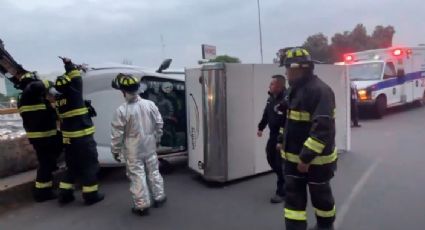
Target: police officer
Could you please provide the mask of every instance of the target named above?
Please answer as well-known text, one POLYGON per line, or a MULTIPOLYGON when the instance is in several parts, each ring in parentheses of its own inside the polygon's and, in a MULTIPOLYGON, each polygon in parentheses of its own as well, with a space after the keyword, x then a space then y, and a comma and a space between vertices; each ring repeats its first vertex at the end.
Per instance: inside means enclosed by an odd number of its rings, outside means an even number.
POLYGON ((270 132, 270 136, 268 140, 266 148, 267 160, 270 166, 274 172, 277 176, 277 187, 275 195, 270 199, 271 203, 282 203, 285 195, 284 186, 285 182, 282 169, 282 159, 277 149, 278 139, 280 129, 285 122, 286 114, 286 110, 280 111, 281 102, 283 101, 285 93, 285 78, 281 75, 274 75, 270 84, 269 89, 269 93, 270 97, 268 98, 266 106, 263 113, 262 119, 258 125, 258 129, 257 136, 262 138, 263 132, 267 125, 268 125, 270 132))
POLYGON ((85 204, 90 205, 98 202, 104 199, 104 195, 98 192, 99 188, 98 184, 97 175, 99 169, 97 147, 93 136, 95 129, 91 117, 92 108, 88 107, 83 98, 83 87, 81 74, 74 64, 69 59, 65 58, 63 60, 66 72, 64 75, 58 77, 55 84, 55 88, 61 93, 56 102, 57 109, 61 120, 61 126, 63 137, 63 143, 65 147, 65 158, 67 166, 67 170, 64 177, 59 184, 59 204, 65 204, 70 203, 75 199, 73 193, 74 185, 76 178, 82 185, 82 191, 85 204))
POLYGON ((288 94, 288 117, 285 128, 285 136, 282 156, 285 160, 286 197, 284 213, 287 230, 305 230, 307 226, 307 216, 306 212, 307 198, 307 185, 310 192, 311 200, 314 207, 318 225, 313 229, 332 230, 336 213, 334 200, 329 182, 333 176, 336 167, 337 153, 335 146, 335 100, 333 90, 313 73, 314 65, 307 50, 300 48, 293 48, 287 52, 283 62, 287 71, 290 88, 288 94))
POLYGON ((53 86, 53 82, 45 80, 41 81, 37 76, 35 72, 25 72, 17 82, 19 83, 14 87, 22 91, 18 101, 18 109, 23 121, 23 125, 28 138, 36 153, 39 164, 35 183, 33 191, 33 196, 36 202, 41 202, 57 198, 52 189, 52 174, 57 168, 57 160, 62 151, 62 139, 60 134, 57 130, 57 116, 55 110, 46 98, 48 92, 53 86))
POLYGON ((351 117, 352 127, 361 127, 361 125, 359 123, 358 104, 358 93, 356 85, 355 85, 352 81, 350 85, 351 97, 350 103, 351 107, 351 117))

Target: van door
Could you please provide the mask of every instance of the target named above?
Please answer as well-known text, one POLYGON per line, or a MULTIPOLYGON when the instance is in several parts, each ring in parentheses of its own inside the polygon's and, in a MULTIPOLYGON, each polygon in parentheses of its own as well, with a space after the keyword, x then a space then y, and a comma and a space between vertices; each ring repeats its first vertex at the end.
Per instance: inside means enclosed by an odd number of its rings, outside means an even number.
POLYGON ((412 71, 414 75, 412 78, 414 78, 413 85, 413 100, 420 100, 422 99, 424 95, 425 83, 425 55, 424 53, 420 51, 421 52, 415 53, 413 54, 412 61, 412 71))
POLYGON ((385 65, 384 69, 384 73, 383 80, 386 84, 390 85, 390 87, 384 89, 384 92, 387 97, 387 102, 388 106, 389 106, 400 103, 402 100, 402 94, 404 94, 404 89, 403 84, 404 78, 398 78, 396 73, 395 66, 393 62, 387 62, 385 65))

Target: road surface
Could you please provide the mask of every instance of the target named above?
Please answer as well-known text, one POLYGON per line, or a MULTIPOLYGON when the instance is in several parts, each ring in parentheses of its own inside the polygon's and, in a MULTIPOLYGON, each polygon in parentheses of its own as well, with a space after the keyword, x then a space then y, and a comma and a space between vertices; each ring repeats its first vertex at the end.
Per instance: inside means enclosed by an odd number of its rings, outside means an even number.
MULTIPOLYGON (((29 202, 5 213, 0 218, 0 230, 25 229, 43 230, 48 229, 58 229, 63 230, 78 229, 91 230, 100 229, 105 230, 132 229, 163 230, 206 230, 229 229, 233 230, 284 229, 282 205, 273 205, 268 202, 274 190, 274 175, 266 174, 229 184, 222 187, 210 187, 200 181, 198 177, 185 167, 178 167, 173 173, 165 176, 166 185, 169 201, 162 209, 153 209, 149 217, 140 217, 130 214, 131 200, 128 190, 128 182, 125 177, 124 170, 108 170, 102 181, 102 189, 107 195, 105 202, 89 207, 82 206, 80 197, 71 206, 59 207, 55 201, 41 204, 29 202)), ((392 112, 382 120, 362 120, 360 129, 352 129, 352 152, 341 155, 336 176, 332 183, 337 204, 337 229, 350 230, 378 230, 425 229, 425 108, 412 108, 405 110, 392 112)), ((314 214, 309 207, 309 225, 314 225, 314 214)))

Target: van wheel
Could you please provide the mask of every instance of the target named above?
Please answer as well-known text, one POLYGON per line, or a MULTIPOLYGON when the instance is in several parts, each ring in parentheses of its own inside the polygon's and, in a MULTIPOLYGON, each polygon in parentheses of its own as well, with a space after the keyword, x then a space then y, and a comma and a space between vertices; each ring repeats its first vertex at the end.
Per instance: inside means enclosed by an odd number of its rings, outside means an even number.
POLYGON ((424 91, 422 99, 420 101, 420 106, 425 106, 425 91, 424 91))
POLYGON ((387 108, 387 101, 386 97, 381 95, 381 96, 378 97, 375 103, 374 113, 376 118, 378 119, 382 119, 386 112, 387 108))

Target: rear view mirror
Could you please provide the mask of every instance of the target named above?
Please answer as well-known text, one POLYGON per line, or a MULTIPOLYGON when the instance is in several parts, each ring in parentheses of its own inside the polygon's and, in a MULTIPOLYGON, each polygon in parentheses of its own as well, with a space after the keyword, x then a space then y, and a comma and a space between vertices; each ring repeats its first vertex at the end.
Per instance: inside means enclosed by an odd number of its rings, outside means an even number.
POLYGON ((172 60, 173 59, 165 59, 162 63, 159 68, 156 72, 158 73, 162 73, 162 71, 168 69, 171 64, 172 60))

